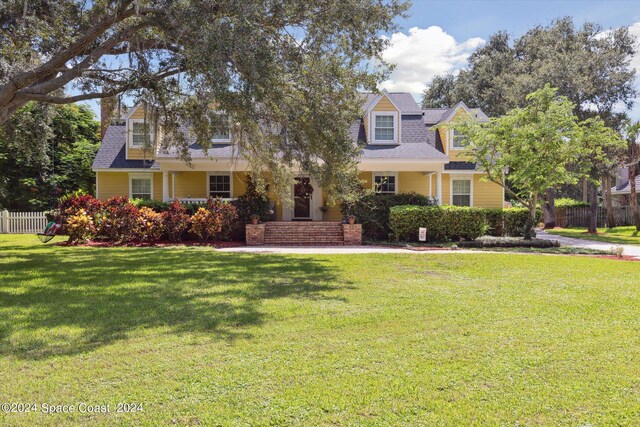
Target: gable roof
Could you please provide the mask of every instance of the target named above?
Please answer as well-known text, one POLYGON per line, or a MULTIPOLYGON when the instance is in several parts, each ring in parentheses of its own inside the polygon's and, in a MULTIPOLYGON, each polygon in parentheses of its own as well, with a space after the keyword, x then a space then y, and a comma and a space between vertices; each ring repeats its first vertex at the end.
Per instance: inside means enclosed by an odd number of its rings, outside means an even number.
MULTIPOLYGON (((612 193, 615 194, 630 194, 631 184, 631 180, 626 180, 628 181, 621 185, 620 186, 612 187, 612 193)), ((636 188, 640 188, 640 175, 636 176, 635 180, 636 188)))
POLYGON ((126 159, 126 126, 116 125, 110 125, 105 132, 102 142, 92 166, 93 169, 144 169, 155 170, 159 169, 159 165, 153 160, 134 160, 126 159))

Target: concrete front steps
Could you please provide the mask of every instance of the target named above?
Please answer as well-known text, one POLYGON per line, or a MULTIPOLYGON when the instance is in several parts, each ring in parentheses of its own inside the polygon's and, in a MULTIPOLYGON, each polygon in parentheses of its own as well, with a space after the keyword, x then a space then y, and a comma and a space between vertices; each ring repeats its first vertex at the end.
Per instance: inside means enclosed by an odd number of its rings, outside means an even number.
POLYGON ((247 245, 293 246, 332 246, 357 245, 362 243, 361 235, 362 231, 360 224, 342 224, 338 222, 329 222, 294 221, 290 222, 270 222, 254 225, 249 223, 246 227, 247 245))

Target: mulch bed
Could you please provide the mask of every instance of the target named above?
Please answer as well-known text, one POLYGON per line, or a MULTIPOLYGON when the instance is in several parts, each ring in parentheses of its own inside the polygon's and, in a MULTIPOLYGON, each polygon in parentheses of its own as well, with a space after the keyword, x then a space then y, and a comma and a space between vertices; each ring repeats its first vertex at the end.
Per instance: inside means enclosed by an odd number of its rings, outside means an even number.
POLYGON ((153 243, 143 242, 128 242, 124 243, 120 242, 96 241, 91 241, 81 244, 73 244, 68 242, 68 241, 55 243, 59 246, 70 246, 93 247, 161 247, 184 246, 200 246, 207 247, 224 248, 246 246, 245 242, 239 241, 215 241, 209 242, 191 241, 169 242, 157 242, 153 243))

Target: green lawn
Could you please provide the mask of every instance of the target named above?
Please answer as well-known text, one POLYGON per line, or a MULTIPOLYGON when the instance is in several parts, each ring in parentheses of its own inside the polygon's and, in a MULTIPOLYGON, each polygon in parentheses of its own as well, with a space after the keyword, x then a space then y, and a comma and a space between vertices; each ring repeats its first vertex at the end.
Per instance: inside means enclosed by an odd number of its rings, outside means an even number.
POLYGON ((0 401, 57 404, 110 404, 113 412, 117 402, 143 402, 142 414, 0 414, 1 425, 260 425, 369 425, 373 426, 460 425, 638 425, 640 421, 640 298, 637 262, 549 255, 477 254, 338 255, 326 256, 225 254, 206 248, 78 248, 41 245, 34 236, 0 236, 0 401))
POLYGON ((635 226, 626 226, 607 229, 608 228, 598 228, 598 234, 589 234, 586 228, 558 228, 546 230, 549 233, 567 237, 612 243, 621 244, 635 244, 640 245, 640 233, 636 230, 635 226))

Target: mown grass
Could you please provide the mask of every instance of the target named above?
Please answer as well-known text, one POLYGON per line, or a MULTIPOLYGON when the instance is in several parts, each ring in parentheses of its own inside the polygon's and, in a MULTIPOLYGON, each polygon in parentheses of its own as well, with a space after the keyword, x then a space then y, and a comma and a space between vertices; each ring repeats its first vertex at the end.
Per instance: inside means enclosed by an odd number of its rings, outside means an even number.
POLYGON ((635 226, 624 226, 626 227, 604 228, 597 229, 597 234, 589 234, 586 228, 557 228, 546 230, 549 234, 554 234, 567 237, 620 244, 633 244, 640 245, 640 233, 636 230, 635 226))
POLYGON ((112 411, 117 402, 142 402, 144 411, 136 414, 0 414, 2 425, 373 425, 637 425, 640 421, 640 299, 637 263, 584 257, 499 254, 388 254, 307 256, 231 254, 204 248, 117 248, 59 247, 39 244, 34 236, 1 236, 0 241, 0 396, 2 401, 59 404, 111 404, 112 411))

